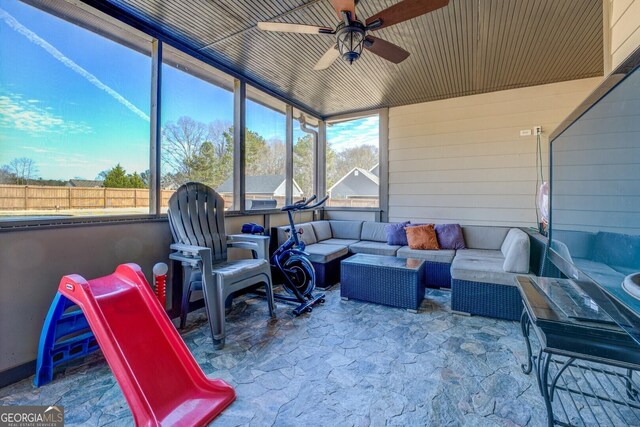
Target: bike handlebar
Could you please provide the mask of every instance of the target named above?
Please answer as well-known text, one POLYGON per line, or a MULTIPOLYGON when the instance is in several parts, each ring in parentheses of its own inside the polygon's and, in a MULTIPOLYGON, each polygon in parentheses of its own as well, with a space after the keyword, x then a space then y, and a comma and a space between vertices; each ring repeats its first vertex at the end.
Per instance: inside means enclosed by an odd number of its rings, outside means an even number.
POLYGON ((328 195, 318 202, 310 206, 308 205, 318 197, 314 195, 308 199, 304 199, 294 203, 295 204, 285 206, 280 209, 283 211, 290 211, 309 210, 314 209, 324 204, 329 197, 328 195))

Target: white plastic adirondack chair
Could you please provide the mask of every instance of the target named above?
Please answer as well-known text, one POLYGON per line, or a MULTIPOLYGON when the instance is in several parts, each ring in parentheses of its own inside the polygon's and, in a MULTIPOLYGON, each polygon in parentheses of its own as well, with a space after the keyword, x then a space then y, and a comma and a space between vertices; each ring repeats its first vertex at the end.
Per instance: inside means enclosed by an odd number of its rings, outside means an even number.
POLYGON ((184 327, 189 307, 189 302, 192 291, 202 289, 208 318, 215 347, 223 348, 225 340, 225 302, 228 296, 236 292, 260 283, 264 283, 270 316, 275 317, 272 283, 268 254, 264 253, 263 247, 254 242, 229 240, 225 233, 224 220, 224 199, 205 184, 190 182, 179 187, 169 200, 168 216, 174 242, 170 247, 174 252, 169 255, 171 259, 181 261, 185 272, 184 276, 180 328, 184 327), (226 260, 228 247, 235 248, 248 249, 253 252, 254 258, 231 261, 226 260))

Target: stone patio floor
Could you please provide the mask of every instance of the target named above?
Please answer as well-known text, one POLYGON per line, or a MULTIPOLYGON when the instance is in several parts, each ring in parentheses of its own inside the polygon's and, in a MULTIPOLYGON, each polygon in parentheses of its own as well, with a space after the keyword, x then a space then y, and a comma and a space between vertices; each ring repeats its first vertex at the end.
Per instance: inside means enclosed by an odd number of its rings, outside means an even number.
MULTIPOLYGON (((526 359, 526 348, 517 322, 457 315, 450 312, 450 292, 430 289, 419 313, 354 301, 341 301, 338 285, 327 292, 327 303, 296 319, 290 313, 291 306, 278 302, 277 321, 270 320, 264 300, 246 297, 237 300, 227 318, 227 345, 220 352, 213 349, 204 310, 191 314, 183 338, 206 374, 213 378, 222 378, 235 387, 238 399, 215 420, 215 425, 288 426, 378 426, 384 425, 425 426, 458 425, 483 426, 546 425, 546 413, 533 376, 521 373, 520 364, 526 359)), ((133 420, 125 400, 107 365, 100 355, 93 355, 55 375, 53 382, 38 389, 32 385, 32 378, 0 389, 0 405, 21 404, 64 405, 67 425, 102 426, 133 425, 133 420)))

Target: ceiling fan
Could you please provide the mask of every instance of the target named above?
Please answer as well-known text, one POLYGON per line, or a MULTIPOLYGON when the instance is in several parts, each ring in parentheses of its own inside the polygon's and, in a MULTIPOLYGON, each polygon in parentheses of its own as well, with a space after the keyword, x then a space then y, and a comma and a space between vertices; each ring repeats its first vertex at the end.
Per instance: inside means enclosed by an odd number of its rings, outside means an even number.
POLYGON ((339 56, 351 64, 361 56, 363 48, 393 63, 400 63, 410 55, 406 50, 392 43, 368 34, 366 32, 374 31, 406 21, 446 6, 450 0, 404 0, 364 20, 358 19, 356 13, 357 0, 329 0, 341 21, 333 28, 301 24, 269 22, 258 22, 258 28, 265 31, 286 32, 309 34, 327 34, 336 36, 336 41, 314 66, 314 70, 322 70, 330 67, 339 56))

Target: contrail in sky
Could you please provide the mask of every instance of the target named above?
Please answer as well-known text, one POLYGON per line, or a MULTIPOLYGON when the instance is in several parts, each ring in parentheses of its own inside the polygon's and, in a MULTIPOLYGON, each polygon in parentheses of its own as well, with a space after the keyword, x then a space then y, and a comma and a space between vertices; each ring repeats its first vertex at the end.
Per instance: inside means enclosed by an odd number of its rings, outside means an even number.
POLYGON ((56 59, 72 70, 79 74, 95 86, 107 93, 135 114, 147 121, 150 121, 150 117, 117 92, 107 85, 102 82, 95 76, 80 66, 39 36, 16 20, 11 14, 0 8, 0 19, 7 23, 11 28, 24 36, 31 42, 41 47, 56 59))

